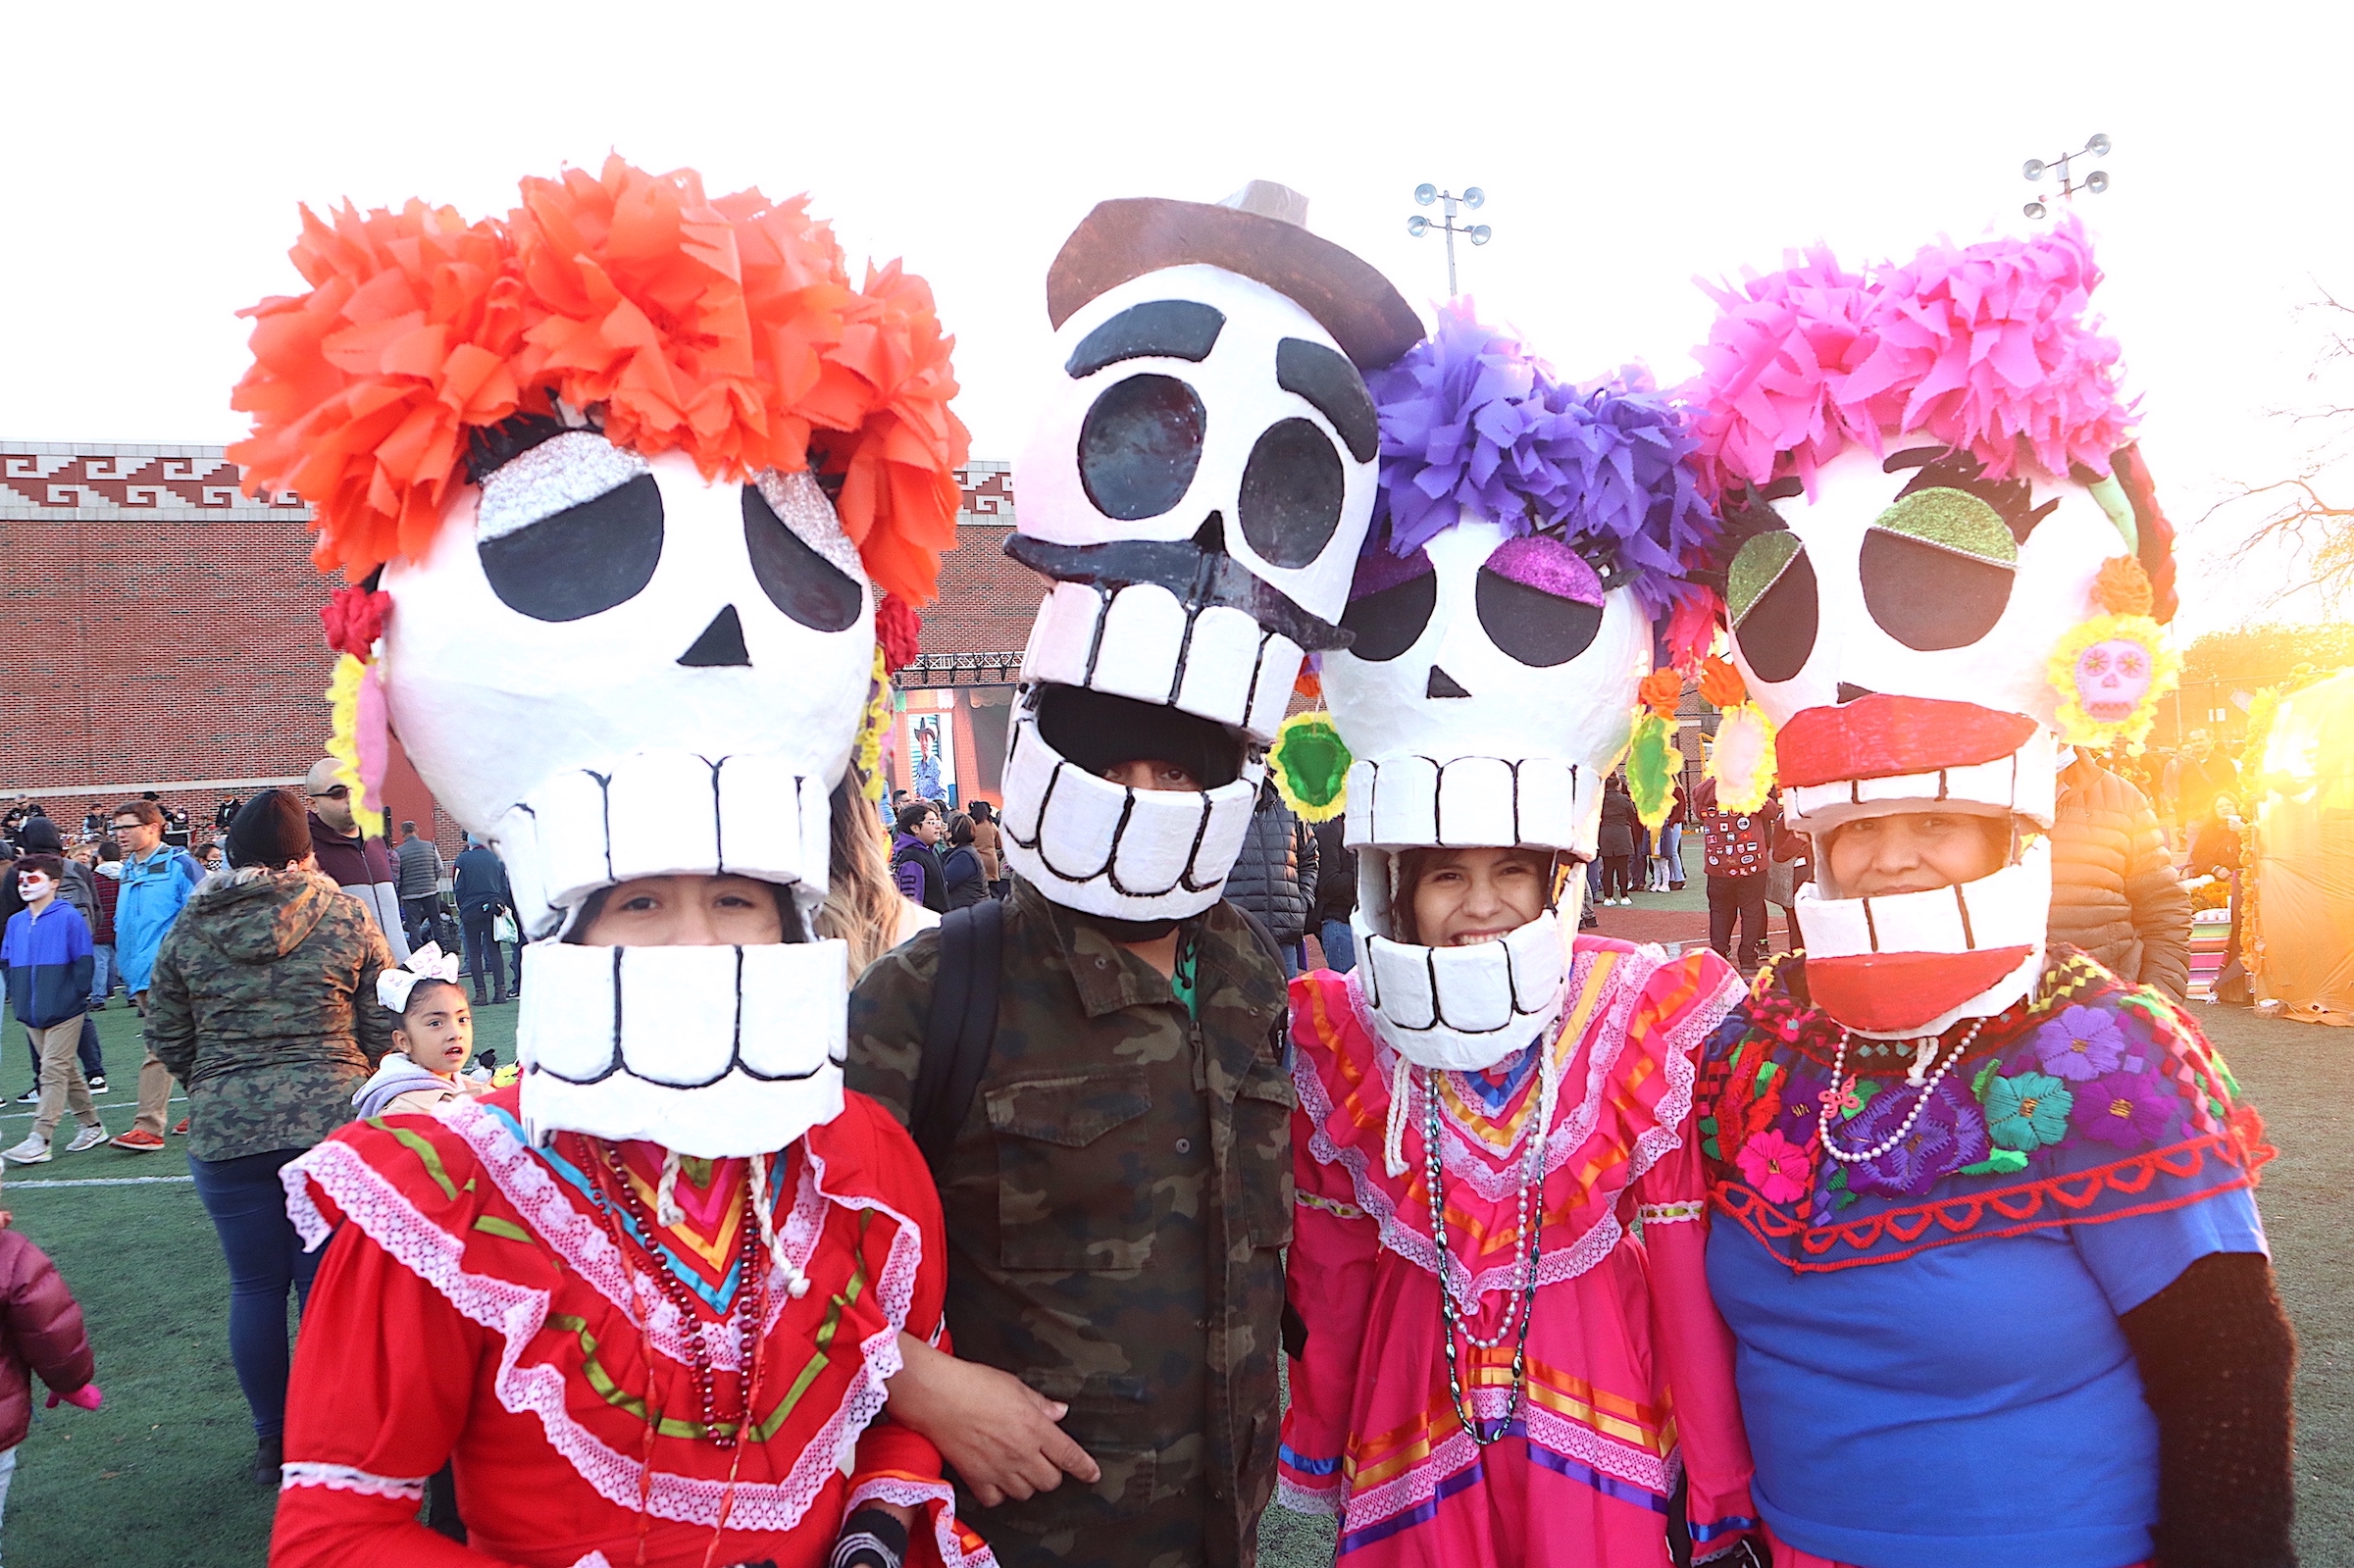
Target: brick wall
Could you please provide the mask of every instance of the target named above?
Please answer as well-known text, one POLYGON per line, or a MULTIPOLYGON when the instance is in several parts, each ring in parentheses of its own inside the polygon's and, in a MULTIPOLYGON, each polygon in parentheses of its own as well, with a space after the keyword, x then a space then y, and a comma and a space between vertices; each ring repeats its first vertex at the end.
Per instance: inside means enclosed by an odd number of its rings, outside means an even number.
MULTIPOLYGON (((324 643, 317 611, 333 585, 309 563, 308 507, 292 495, 258 501, 238 494, 236 473, 219 447, 0 441, 0 798, 31 790, 61 822, 151 787, 192 815, 203 842, 216 801, 298 776, 323 753, 331 723, 325 695, 334 657, 324 643)), ((923 646, 931 654, 1020 652, 1045 582, 1000 553, 1013 520, 1007 464, 976 461, 966 472, 959 546, 945 559, 941 600, 926 613, 923 646)), ((415 817, 453 855, 459 833, 399 757, 385 781, 389 823, 415 817)), ((970 726, 958 723, 960 780, 983 776, 967 769, 970 726)))

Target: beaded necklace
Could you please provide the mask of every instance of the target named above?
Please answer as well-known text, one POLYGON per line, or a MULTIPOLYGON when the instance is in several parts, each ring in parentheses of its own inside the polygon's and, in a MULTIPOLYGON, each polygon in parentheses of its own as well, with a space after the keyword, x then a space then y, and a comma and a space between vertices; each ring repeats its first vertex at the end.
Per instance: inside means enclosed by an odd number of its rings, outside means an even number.
POLYGON ((1906 1077, 1908 1085, 1919 1087, 1919 1094, 1898 1128, 1887 1138, 1867 1151, 1842 1150, 1830 1138, 1832 1113, 1854 1088, 1844 1067, 1852 1033, 1843 1027, 1832 1069, 1832 1087, 1819 1094, 1818 1133, 1823 1152, 1842 1165, 1861 1165, 1881 1158, 1902 1144, 1941 1084, 1973 1044, 1986 1019, 1973 1020, 1962 1038, 1923 1081, 1923 1072, 1940 1054, 1936 1036, 1918 1041, 1915 1064, 1906 1077))
POLYGON ((1519 1255, 1516 1310, 1508 1310, 1505 1324, 1492 1339, 1474 1335, 1463 1318, 1478 1311, 1476 1296, 1466 1308, 1458 1304, 1449 1274, 1452 1255, 1445 1211, 1440 1116, 1436 1082, 1430 1070, 1424 1070, 1426 1183, 1437 1260, 1448 1381, 1454 1410, 1462 1429, 1482 1448, 1504 1439, 1515 1418, 1525 1391, 1526 1349, 1542 1245, 1541 1194, 1545 1177, 1545 1149, 1552 1108, 1550 1055, 1542 1056, 1539 1115, 1522 1149, 1521 1181, 1516 1202, 1514 1249, 1519 1255), (1509 1335, 1515 1339, 1511 1385, 1506 1412, 1490 1431, 1463 1396, 1457 1344, 1458 1328, 1462 1338, 1478 1348, 1497 1349, 1509 1335))
MULTIPOLYGON (((760 1220, 754 1189, 758 1168, 746 1175, 739 1246, 740 1290, 729 1315, 737 1328, 742 1408, 733 1426, 721 1422, 717 1408, 715 1372, 695 1312, 691 1293, 655 1252, 655 1225, 632 1186, 619 1148, 612 1143, 595 1140, 613 1182, 612 1197, 590 1164, 589 1195, 618 1241, 624 1229, 612 1208, 616 1197, 631 1223, 627 1229, 647 1258, 653 1280, 677 1311, 689 1353, 701 1412, 701 1434, 722 1450, 733 1450, 754 1422, 750 1401, 757 1383, 767 1297, 767 1257, 759 1255, 760 1220)), ((653 1402, 649 1358, 647 1399, 649 1411, 653 1402)), ((619 1247, 626 1264, 630 1259, 630 1248, 619 1247)))

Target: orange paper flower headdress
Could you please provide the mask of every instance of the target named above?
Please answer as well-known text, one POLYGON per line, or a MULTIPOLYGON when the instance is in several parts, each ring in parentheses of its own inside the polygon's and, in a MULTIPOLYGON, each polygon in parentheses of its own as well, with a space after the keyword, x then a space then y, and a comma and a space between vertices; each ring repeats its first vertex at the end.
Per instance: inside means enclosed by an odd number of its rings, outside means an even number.
POLYGON ((234 390, 232 407, 255 415, 254 435, 230 449, 251 487, 295 488, 314 502, 318 563, 358 581, 391 558, 423 556, 463 475, 471 435, 518 414, 550 414, 556 401, 598 418, 608 438, 647 456, 683 450, 709 479, 814 468, 841 481, 837 511, 877 587, 914 604, 933 597, 939 553, 951 545, 967 433, 947 405, 957 389, 928 285, 891 263, 854 289, 830 228, 807 217, 804 198, 774 204, 755 189, 708 200, 692 170, 653 176, 611 157, 598 177, 580 170, 523 181, 521 207, 469 225, 451 208, 337 209, 327 222, 304 208, 302 236, 289 254, 312 289, 252 306, 254 365, 234 390))

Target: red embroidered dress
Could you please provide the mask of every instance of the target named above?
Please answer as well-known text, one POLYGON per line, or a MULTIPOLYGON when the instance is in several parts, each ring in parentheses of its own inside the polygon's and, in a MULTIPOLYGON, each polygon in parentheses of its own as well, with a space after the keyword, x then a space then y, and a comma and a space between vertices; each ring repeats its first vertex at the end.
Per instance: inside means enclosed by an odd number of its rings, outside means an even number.
POLYGON ((288 1401, 284 1480, 271 1550, 274 1568, 514 1564, 539 1568, 695 1567, 771 1559, 781 1568, 822 1564, 847 1508, 870 1497, 919 1507, 910 1561, 951 1568, 995 1560, 954 1519, 936 1449, 880 1414, 900 1330, 938 1337, 946 1279, 937 1194, 912 1141, 872 1100, 849 1093, 843 1114, 792 1145, 770 1171, 777 1232, 811 1286, 796 1299, 759 1242, 744 1194, 748 1161, 720 1160, 678 1181, 679 1224, 655 1225, 659 1151, 628 1144, 623 1165, 636 1202, 621 1201, 603 1144, 567 1133, 538 1152, 524 1143, 511 1089, 440 1113, 358 1122, 285 1168, 290 1212, 312 1244, 340 1221, 305 1310, 288 1401), (732 1433, 743 1409, 746 1280, 762 1312, 752 1391, 753 1440, 728 1449, 711 1441, 690 1332, 703 1339, 716 1425, 732 1433), (459 1545, 416 1522, 425 1480, 451 1461, 470 1543, 459 1545), (674 1277, 666 1288, 652 1276, 655 1255, 674 1277))
POLYGON ((1539 1281, 1527 1334, 1525 1394, 1505 1438, 1482 1450, 1461 1426, 1451 1394, 1426 1177, 1426 1084, 1439 1093, 1447 1206, 1448 1271, 1460 1296, 1478 1298, 1463 1327, 1496 1347, 1458 1343, 1461 1383, 1476 1416, 1492 1429, 1510 1406, 1521 1260, 1515 1246, 1523 1153, 1542 1090, 1533 1050, 1498 1074, 1410 1073, 1402 1178, 1388 1176, 1383 1149, 1397 1054, 1376 1035, 1355 979, 1315 970, 1293 982, 1298 1221, 1290 1261, 1290 1295, 1307 1329, 1304 1357, 1293 1360, 1279 1474, 1281 1501, 1298 1510, 1341 1515, 1339 1559, 1347 1564, 1521 1564, 1574 1568, 1663 1564, 1665 1517, 1679 1473, 1689 1475, 1692 1529, 1703 1559, 1754 1527, 1749 1458, 1733 1394, 1730 1342, 1706 1294, 1706 1174, 1687 1129, 1700 1044, 1740 993, 1736 976, 1711 952, 1670 961, 1619 940, 1576 939, 1555 1051, 1561 1086, 1545 1155, 1539 1281))

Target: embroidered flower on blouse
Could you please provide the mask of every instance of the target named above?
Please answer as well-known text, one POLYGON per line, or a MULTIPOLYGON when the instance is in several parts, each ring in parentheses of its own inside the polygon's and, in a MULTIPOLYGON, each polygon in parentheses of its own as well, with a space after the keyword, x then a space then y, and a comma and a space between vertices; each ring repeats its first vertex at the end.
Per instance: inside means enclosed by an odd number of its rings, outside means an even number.
POLYGON ((2059 1016, 2038 1028, 2031 1044, 2046 1073, 2073 1083, 2085 1083, 2117 1070, 2126 1043, 2113 1015, 2096 1007, 2078 1005, 2066 1008, 2059 1016))
MULTIPOLYGON (((1918 1195, 1954 1171, 1986 1158, 1990 1145, 1987 1128, 1978 1108, 1961 1087, 1947 1080, 1930 1092, 1906 1136, 1877 1159, 1848 1167, 1849 1187, 1859 1194, 1918 1195)), ((1903 1088, 1874 1095, 1860 1114, 1837 1128, 1840 1145, 1860 1151, 1873 1147, 1893 1135, 1913 1110, 1918 1094, 1903 1088)))
POLYGON ((1767 1130, 1750 1138, 1738 1151, 1737 1162, 1752 1188, 1769 1203, 1781 1204, 1795 1201, 1805 1194, 1814 1171, 1807 1151, 1777 1131, 1767 1130))
POLYGON ((1983 1101, 1990 1138, 1996 1146, 2024 1153, 2061 1141, 2067 1133, 2069 1113, 2076 1097, 2060 1079, 2043 1073, 2022 1072, 2011 1077, 1995 1077, 1987 1084, 1983 1101))
POLYGON ((2076 1094, 2073 1121, 2087 1135, 2123 1149, 2138 1148, 2161 1138, 2169 1128, 2175 1100, 2164 1086, 2145 1075, 2113 1073, 2084 1086, 2076 1094))

